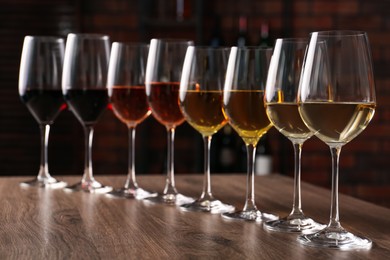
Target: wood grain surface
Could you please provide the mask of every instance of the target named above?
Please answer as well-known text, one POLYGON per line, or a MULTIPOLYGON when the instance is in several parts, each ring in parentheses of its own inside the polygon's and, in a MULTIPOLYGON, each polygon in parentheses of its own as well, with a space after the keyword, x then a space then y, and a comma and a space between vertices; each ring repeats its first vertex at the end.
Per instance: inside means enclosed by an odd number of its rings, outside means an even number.
MULTIPOLYGON (((264 230, 261 223, 238 221, 227 221, 219 216, 205 213, 182 212, 177 207, 155 204, 150 204, 138 200, 110 198, 104 195, 35 188, 23 188, 18 184, 29 177, 1 177, 0 182, 0 259, 224 259, 388 259, 390 252, 390 209, 377 206, 345 195, 340 196, 341 221, 344 227, 350 231, 370 237, 373 241, 373 247, 366 251, 343 251, 305 247, 296 242, 296 235, 292 234, 269 232, 264 230)), ((256 201, 260 210, 282 216, 290 212, 292 201, 292 182, 290 178, 278 175, 256 177, 256 201)), ((212 179, 213 195, 242 209, 245 195, 245 175, 214 175, 212 179)), ((306 214, 323 223, 327 223, 329 217, 330 191, 303 183, 302 187, 303 209, 306 214)), ((202 191, 202 175, 177 175, 176 184, 179 191, 189 196, 198 197, 202 191)), ((164 185, 164 176, 138 176, 138 182, 143 188, 161 192, 164 185)), ((125 181, 125 176, 96 176, 97 180, 115 187, 121 187, 125 181)), ((72 183, 79 181, 80 177, 67 177, 59 178, 72 183)))

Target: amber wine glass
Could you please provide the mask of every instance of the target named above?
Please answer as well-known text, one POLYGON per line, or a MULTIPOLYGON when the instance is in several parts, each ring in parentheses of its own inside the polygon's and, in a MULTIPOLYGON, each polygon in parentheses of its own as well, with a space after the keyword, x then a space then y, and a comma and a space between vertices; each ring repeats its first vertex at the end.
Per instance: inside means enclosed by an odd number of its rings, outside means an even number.
POLYGON ((54 122, 55 119, 66 106, 62 96, 61 83, 62 66, 64 54, 64 41, 62 38, 41 36, 26 36, 24 40, 20 64, 19 79, 19 93, 21 99, 35 119, 39 125, 41 134, 41 159, 39 173, 35 179, 20 183, 23 186, 32 186, 54 188, 61 188, 67 185, 65 182, 59 181, 50 175, 48 165, 48 144, 50 127, 54 122))
POLYGON ((294 184, 293 203, 292 210, 289 215, 278 220, 268 221, 264 225, 268 230, 296 233, 304 233, 316 231, 326 227, 314 221, 303 213, 301 202, 301 154, 303 143, 310 138, 313 134, 304 123, 299 114, 297 102, 297 94, 302 65, 307 43, 307 39, 289 38, 287 39, 277 39, 275 43, 273 54, 268 72, 265 96, 266 106, 266 112, 271 122, 277 130, 292 142, 294 150, 294 159, 295 163, 294 172, 294 184))
POLYGON ((326 31, 310 33, 308 49, 306 53, 299 86, 298 101, 300 115, 307 126, 318 138, 329 146, 332 157, 332 188, 331 197, 330 220, 326 228, 313 234, 305 234, 298 237, 298 241, 305 245, 345 250, 354 249, 369 249, 373 243, 370 239, 352 234, 343 228, 340 223, 339 216, 338 186, 339 170, 339 158, 342 147, 360 134, 366 127, 373 117, 376 105, 375 88, 370 47, 367 33, 359 31, 326 31))
POLYGON ((136 126, 145 120, 151 113, 149 106, 146 99, 145 86, 145 76, 146 62, 149 48, 147 44, 137 43, 132 43, 114 42, 111 49, 107 81, 108 95, 109 95, 112 109, 116 117, 127 126, 128 130, 129 143, 128 164, 128 172, 126 181, 124 187, 110 191, 107 195, 118 197, 142 199, 153 195, 153 194, 139 187, 136 180, 135 165, 135 146, 136 126))
POLYGON ((193 201, 193 199, 178 193, 175 185, 174 170, 174 139, 176 127, 182 124, 185 120, 179 106, 179 91, 182 69, 186 51, 188 46, 193 45, 192 41, 169 39, 152 39, 150 43, 146 69, 145 82, 147 99, 153 115, 157 121, 166 127, 167 131, 168 148, 167 159, 167 169, 166 184, 163 192, 154 197, 148 198, 149 201, 173 205, 179 205, 193 201))
POLYGON ((80 190, 93 193, 106 193, 112 190, 111 187, 103 185, 94 179, 92 167, 92 143, 94 126, 107 107, 108 103, 108 95, 106 87, 107 83, 107 76, 110 46, 109 37, 105 35, 93 34, 76 34, 70 33, 67 38, 62 77, 62 86, 63 94, 70 109, 83 127, 85 138, 85 158, 84 173, 81 182, 75 184, 67 187, 65 190, 76 191, 80 190))
POLYGON ((186 120, 192 127, 202 135, 204 142, 204 171, 203 190, 200 197, 193 202, 181 205, 180 208, 186 211, 199 211, 217 214, 234 211, 234 207, 224 203, 214 197, 211 191, 210 160, 210 148, 213 134, 217 132, 228 122, 223 112, 222 105, 223 87, 229 52, 229 48, 196 47, 189 46, 186 53, 180 85, 180 92, 179 94, 180 106, 186 120))
POLYGON ((278 218, 271 214, 261 212, 257 207, 255 202, 254 179, 254 168, 256 147, 259 140, 272 126, 265 112, 264 97, 265 85, 269 63, 272 53, 272 48, 256 47, 241 47, 243 48, 232 47, 230 52, 225 81, 223 98, 224 110, 228 118, 229 123, 242 139, 246 145, 247 153, 247 187, 245 204, 243 209, 234 212, 221 214, 223 217, 229 219, 238 219, 252 221, 266 221, 278 218))

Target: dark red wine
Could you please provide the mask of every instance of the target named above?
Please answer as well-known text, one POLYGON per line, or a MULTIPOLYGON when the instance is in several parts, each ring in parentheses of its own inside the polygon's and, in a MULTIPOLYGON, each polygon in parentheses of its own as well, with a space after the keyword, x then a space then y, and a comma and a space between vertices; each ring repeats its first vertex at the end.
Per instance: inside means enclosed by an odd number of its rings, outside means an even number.
POLYGON ((70 108, 80 122, 85 125, 93 125, 98 119, 108 105, 108 94, 106 89, 67 89, 65 94, 65 98, 70 108))
POLYGON ((25 104, 31 113, 39 124, 52 124, 57 116, 59 115, 60 111, 66 108, 65 102, 61 90, 33 89, 28 89, 21 95, 21 99, 25 104))

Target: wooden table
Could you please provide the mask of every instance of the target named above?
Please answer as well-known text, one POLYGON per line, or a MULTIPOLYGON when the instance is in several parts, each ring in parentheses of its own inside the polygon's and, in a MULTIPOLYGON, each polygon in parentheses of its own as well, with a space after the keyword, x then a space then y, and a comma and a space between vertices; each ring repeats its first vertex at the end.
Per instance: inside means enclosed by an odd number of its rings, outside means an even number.
MULTIPOLYGON (((113 199, 103 195, 80 192, 69 193, 59 190, 20 187, 19 183, 29 177, 1 177, 0 182, 0 259, 196 259, 200 258, 229 259, 390 259, 390 209, 384 208, 343 195, 340 196, 341 212, 341 221, 344 227, 350 231, 370 237, 374 243, 372 249, 365 251, 343 251, 305 247, 296 242, 296 235, 265 231, 260 223, 237 221, 227 221, 219 216, 203 213, 183 212, 174 206, 148 204, 142 201, 126 199, 113 199)), ((290 212, 292 200, 292 179, 278 175, 256 177, 256 201, 260 210, 283 216, 290 212)), ((245 193, 245 175, 213 175, 212 180, 213 192, 215 196, 242 209, 245 193)), ((327 224, 329 215, 330 191, 303 183, 302 190, 304 212, 319 221, 327 224)), ((178 191, 198 198, 202 187, 202 175, 177 175, 176 179, 178 191)), ((164 175, 154 176, 139 176, 138 181, 142 187, 160 192, 164 185, 164 175)), ((125 176, 96 176, 97 180, 118 187, 123 186, 125 176)), ((77 182, 81 177, 58 177, 70 183, 77 182)))

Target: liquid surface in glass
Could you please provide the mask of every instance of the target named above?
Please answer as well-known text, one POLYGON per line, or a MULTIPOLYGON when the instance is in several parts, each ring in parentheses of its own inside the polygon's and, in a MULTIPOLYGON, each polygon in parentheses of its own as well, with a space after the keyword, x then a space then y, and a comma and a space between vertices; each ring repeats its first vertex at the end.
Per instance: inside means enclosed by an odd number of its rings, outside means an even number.
POLYGON ((151 114, 151 111, 147 102, 145 88, 145 86, 114 86, 109 90, 110 95, 110 99, 113 111, 116 116, 124 123, 130 126, 134 126, 141 122, 151 114))
POLYGON ((184 122, 184 117, 182 113, 179 106, 179 97, 178 99, 180 83, 178 82, 159 82, 157 83, 151 83, 150 90, 150 94, 148 97, 148 101, 151 108, 153 112, 153 116, 162 124, 168 127, 174 127, 179 125, 184 122))
POLYGON ((339 143, 344 144, 350 141, 362 132, 366 127, 374 115, 375 109, 375 104, 373 103, 334 102, 306 102, 299 105, 299 111, 306 125, 314 132, 317 137, 329 145, 333 143, 339 143))
POLYGON ((59 115, 60 111, 66 108, 65 101, 63 98, 62 92, 61 90, 35 89, 28 89, 21 95, 21 99, 25 104, 31 113, 39 124, 52 124, 57 116, 59 115))
POLYGON ((233 90, 226 93, 228 102, 224 104, 225 112, 229 119, 229 122, 238 134, 244 141, 246 145, 256 145, 261 136, 265 134, 272 126, 272 124, 266 115, 264 103, 264 91, 260 90, 233 90))
POLYGON ((311 137, 313 134, 305 124, 302 119, 299 113, 297 103, 290 102, 286 102, 280 103, 274 102, 276 103, 267 103, 266 112, 269 118, 272 122, 276 129, 289 139, 300 140, 305 140, 311 137))
POLYGON ((67 89, 65 95, 65 100, 67 101, 70 108, 81 123, 85 125, 93 125, 97 121, 99 117, 104 111, 107 107, 108 103, 108 94, 106 89, 67 89))
POLYGON ((222 98, 223 92, 217 90, 213 91, 193 90, 187 90, 184 99, 180 103, 181 108, 186 119, 188 123, 204 136, 211 136, 224 126, 228 122, 222 110, 222 98))

